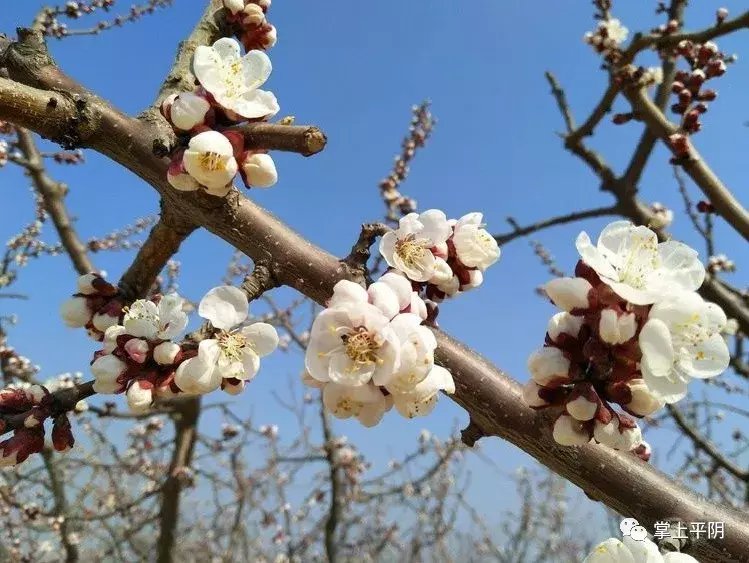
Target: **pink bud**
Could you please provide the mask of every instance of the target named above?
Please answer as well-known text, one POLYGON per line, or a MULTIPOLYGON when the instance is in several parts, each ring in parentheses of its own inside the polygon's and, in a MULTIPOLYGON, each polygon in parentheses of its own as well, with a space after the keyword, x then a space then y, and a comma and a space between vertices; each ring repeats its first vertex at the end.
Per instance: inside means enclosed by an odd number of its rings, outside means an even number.
POLYGON ((124 348, 131 359, 137 363, 144 363, 148 357, 149 347, 148 342, 142 339, 136 338, 132 338, 125 343, 124 348))

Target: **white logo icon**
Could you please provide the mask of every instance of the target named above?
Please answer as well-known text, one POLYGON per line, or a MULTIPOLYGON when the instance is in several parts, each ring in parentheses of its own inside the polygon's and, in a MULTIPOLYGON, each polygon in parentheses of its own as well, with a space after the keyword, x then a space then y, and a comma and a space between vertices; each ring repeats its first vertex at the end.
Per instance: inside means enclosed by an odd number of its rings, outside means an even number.
POLYGON ((626 518, 620 522, 620 530, 623 536, 628 536, 637 541, 644 541, 647 537, 648 534, 646 529, 642 526, 640 526, 638 521, 633 518, 626 518))

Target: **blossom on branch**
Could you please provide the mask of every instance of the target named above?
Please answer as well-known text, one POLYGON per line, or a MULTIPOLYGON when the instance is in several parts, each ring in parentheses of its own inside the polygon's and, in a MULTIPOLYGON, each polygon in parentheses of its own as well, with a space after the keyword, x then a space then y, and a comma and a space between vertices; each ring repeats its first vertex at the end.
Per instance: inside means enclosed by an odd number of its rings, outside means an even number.
POLYGON ((266 82, 272 71, 272 66, 269 58, 263 51, 253 50, 242 56, 239 42, 231 38, 221 38, 211 46, 197 46, 193 59, 193 71, 200 83, 221 107, 245 119, 269 118, 276 114, 280 109, 274 93, 258 89, 266 82))
POLYGON ((528 366, 532 381, 523 388, 523 401, 534 409, 563 407, 552 428, 557 443, 570 446, 586 444, 592 439, 609 447, 632 452, 644 458, 649 457, 649 447, 643 447, 642 434, 634 417, 651 416, 667 403, 673 403, 684 397, 689 379, 715 377, 729 366, 729 351, 722 333, 728 321, 719 306, 706 302, 695 292, 704 278, 704 268, 693 249, 674 241, 659 244, 655 233, 646 227, 637 227, 626 221, 617 221, 606 226, 594 247, 584 231, 577 237, 577 247, 582 257, 575 269, 575 277, 553 279, 544 289, 551 301, 563 311, 554 315, 548 323, 544 347, 530 354, 528 366))

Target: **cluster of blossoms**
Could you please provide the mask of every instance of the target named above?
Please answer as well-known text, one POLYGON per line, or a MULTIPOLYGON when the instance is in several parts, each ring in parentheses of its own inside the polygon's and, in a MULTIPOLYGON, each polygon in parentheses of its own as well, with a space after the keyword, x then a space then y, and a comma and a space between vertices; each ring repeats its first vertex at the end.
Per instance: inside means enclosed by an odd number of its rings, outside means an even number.
POLYGON ((24 462, 31 454, 41 452, 45 442, 45 430, 44 423, 48 418, 53 417, 52 435, 51 435, 53 447, 60 452, 65 452, 72 448, 75 441, 73 437, 70 423, 65 413, 53 416, 53 403, 51 394, 46 388, 39 385, 25 385, 21 386, 11 386, 0 391, 0 432, 4 431, 10 421, 15 422, 12 436, 0 442, 0 467, 15 465, 24 462))
POLYGON ((729 259, 725 254, 720 254, 715 256, 711 256, 709 259, 707 268, 710 273, 729 272, 733 272, 737 269, 734 261, 729 259))
POLYGON ((400 219, 398 228, 385 234, 381 241, 379 250, 389 266, 406 276, 412 283, 414 288, 431 301, 438 302, 479 286, 483 283, 483 272, 500 258, 500 250, 494 237, 483 228, 483 214, 476 212, 467 214, 457 220, 448 220, 442 211, 434 209, 419 214, 411 213, 400 219))
POLYGON ((210 322, 213 330, 211 336, 200 341, 198 345, 189 340, 179 344, 173 340, 186 328, 188 321, 182 297, 174 293, 145 300, 138 300, 125 310, 122 324, 113 325, 106 330, 103 349, 96 353, 91 368, 95 377, 94 390, 100 393, 126 393, 129 407, 136 412, 147 411, 155 399, 169 397, 179 393, 204 394, 221 388, 229 394, 238 394, 243 390, 246 382, 254 378, 260 368, 260 358, 274 351, 279 341, 275 329, 267 323, 256 323, 241 327, 248 315, 249 304, 246 295, 240 289, 230 286, 220 286, 209 291, 199 304, 198 314, 210 322))
POLYGON ((199 46, 193 55, 192 70, 200 86, 194 91, 170 95, 162 104, 162 112, 184 142, 173 152, 167 176, 169 183, 179 191, 193 191, 201 189, 214 196, 224 197, 229 191, 238 172, 247 187, 267 188, 276 184, 278 176, 273 159, 264 150, 246 150, 244 135, 237 127, 244 122, 266 120, 277 114, 280 108, 273 93, 260 89, 271 74, 272 66, 269 58, 261 49, 271 48, 276 42, 276 29, 265 21, 265 12, 270 4, 270 0, 259 0, 251 2, 225 0, 230 20, 240 26, 242 41, 247 52, 242 56, 240 43, 234 38, 221 38, 211 46, 199 46))
POLYGON ((427 316, 427 306, 413 289, 408 279, 398 272, 388 272, 367 289, 345 279, 337 283, 327 308, 316 317, 312 327, 305 360, 306 371, 303 380, 308 385, 321 388, 323 401, 327 409, 338 418, 356 417, 364 426, 375 426, 392 406, 404 417, 425 416, 435 407, 440 389, 452 394, 455 389, 451 374, 443 368, 434 364, 434 351, 437 345, 434 335, 423 323, 427 316))
POLYGON ((583 40, 588 44, 607 61, 613 63, 617 61, 621 54, 620 46, 626 39, 628 35, 628 29, 621 24, 620 20, 612 18, 600 21, 597 27, 594 31, 585 33, 583 40))
POLYGON ((563 413, 555 420, 553 434, 557 442, 564 445, 587 444, 591 439, 616 449, 633 450, 642 457, 649 458, 649 451, 634 417, 650 416, 667 403, 674 403, 686 396, 689 380, 716 377, 729 366, 729 350, 721 334, 728 321, 719 306, 706 302, 695 292, 704 280, 705 270, 694 250, 681 243, 673 241, 659 243, 656 234, 648 228, 617 220, 606 227, 594 246, 585 232, 579 235, 576 245, 582 259, 576 264, 575 277, 554 279, 545 286, 545 293, 561 311, 549 320, 544 347, 530 355, 528 366, 532 379, 524 388, 524 401, 533 408, 564 407, 563 413), (624 412, 618 412, 612 405, 619 405, 624 412))
POLYGON ((62 304, 60 313, 65 324, 72 328, 85 328, 91 338, 97 341, 103 340, 107 329, 118 324, 122 316, 123 303, 120 298, 117 287, 109 283, 99 273, 90 273, 79 277, 77 282, 78 292, 62 304))
POLYGON ((653 202, 650 206, 650 210, 653 216, 651 222, 651 226, 654 228, 659 229, 668 227, 673 221, 674 215, 673 211, 659 202, 653 202))
POLYGON ((339 418, 355 417, 366 426, 374 426, 392 406, 403 416, 409 418, 428 415, 436 404, 440 390, 453 394, 455 387, 451 374, 445 369, 434 364, 435 337, 423 323, 435 319, 436 307, 430 300, 441 300, 482 284, 484 270, 499 259, 499 249, 495 240, 482 226, 481 213, 471 213, 458 220, 449 220, 440 210, 428 210, 421 214, 411 213, 400 220, 398 229, 386 233, 381 241, 380 252, 392 269, 366 289, 350 281, 338 282, 326 309, 314 320, 307 349, 305 383, 322 389, 323 401, 327 409, 339 418))

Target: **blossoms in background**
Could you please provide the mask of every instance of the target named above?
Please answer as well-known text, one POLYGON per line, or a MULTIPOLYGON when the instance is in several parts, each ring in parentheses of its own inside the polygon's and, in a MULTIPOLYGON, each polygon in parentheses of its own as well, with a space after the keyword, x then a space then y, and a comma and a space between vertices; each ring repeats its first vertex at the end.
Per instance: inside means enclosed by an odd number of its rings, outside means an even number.
POLYGON ((305 358, 306 371, 302 380, 308 385, 322 389, 323 401, 328 411, 338 418, 356 417, 364 426, 374 426, 393 405, 399 413, 408 418, 427 415, 435 406, 440 390, 453 394, 455 389, 450 372, 434 364, 435 337, 423 324, 426 307, 403 275, 389 272, 367 289, 345 279, 337 283, 328 306, 314 321, 305 358))
POLYGON ((577 247, 582 258, 575 268, 575 277, 554 279, 545 285, 545 292, 554 304, 562 310, 549 320, 544 346, 530 355, 528 367, 532 379, 524 388, 523 399, 532 408, 564 407, 553 426, 553 435, 558 444, 581 445, 593 440, 616 449, 632 451, 646 459, 651 450, 643 440, 636 418, 653 415, 667 403, 676 402, 686 395, 688 382, 693 378, 703 379, 719 375, 728 367, 729 351, 722 335, 727 323, 725 315, 718 306, 704 301, 696 292, 704 279, 704 268, 693 249, 674 241, 659 243, 653 230, 617 220, 606 227, 594 246, 584 231, 577 239, 577 247))
POLYGON ((584 36, 584 41, 590 45, 596 52, 600 54, 608 61, 613 62, 618 58, 620 51, 620 46, 627 38, 629 30, 621 24, 620 20, 613 18, 600 21, 596 29, 591 32, 587 32, 584 36))

